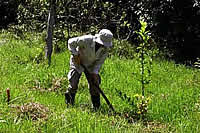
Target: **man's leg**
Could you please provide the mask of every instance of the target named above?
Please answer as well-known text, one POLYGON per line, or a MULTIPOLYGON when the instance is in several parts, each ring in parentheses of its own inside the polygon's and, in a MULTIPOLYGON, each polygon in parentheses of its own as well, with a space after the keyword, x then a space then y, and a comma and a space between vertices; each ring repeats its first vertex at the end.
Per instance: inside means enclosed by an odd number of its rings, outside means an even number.
POLYGON ((78 86, 79 81, 81 74, 78 73, 75 69, 71 69, 68 74, 69 85, 67 90, 65 94, 65 103, 68 104, 74 105, 76 92, 77 92, 78 86))
MULTIPOLYGON (((89 79, 91 78, 91 75, 86 75, 89 85, 89 89, 91 97, 92 103, 94 108, 97 109, 100 107, 100 93, 97 88, 96 88, 94 84, 93 79, 89 79)), ((99 75, 98 74, 98 79, 97 86, 99 86, 101 82, 101 79, 99 75)))

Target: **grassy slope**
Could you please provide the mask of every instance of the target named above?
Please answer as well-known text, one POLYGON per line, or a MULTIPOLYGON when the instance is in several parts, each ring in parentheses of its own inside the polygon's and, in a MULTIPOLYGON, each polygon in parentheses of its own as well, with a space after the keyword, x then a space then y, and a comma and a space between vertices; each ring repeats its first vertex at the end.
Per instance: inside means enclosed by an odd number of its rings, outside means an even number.
MULTIPOLYGON (((200 118, 200 107, 197 105, 200 104, 200 72, 194 69, 188 68, 182 65, 177 65, 172 62, 158 60, 153 62, 153 68, 152 83, 146 89, 146 95, 152 98, 148 112, 148 120, 152 122, 146 127, 142 122, 128 123, 126 119, 123 117, 108 115, 107 111, 108 108, 104 100, 102 100, 102 107, 100 111, 94 113, 91 109, 91 103, 87 87, 87 83, 84 76, 82 76, 79 86, 79 91, 76 98, 76 103, 74 107, 66 108, 64 101, 63 93, 67 87, 68 82, 66 78, 67 77, 68 67, 69 53, 53 54, 52 65, 48 69, 44 61, 39 64, 33 61, 41 50, 43 42, 39 36, 31 36, 31 40, 27 40, 22 41, 14 39, 6 34, 1 34, 0 37, 0 118, 0 132, 68 132, 117 132, 145 132, 157 131, 164 132, 196 132, 200 131, 200 126, 199 122, 200 118), (33 121, 16 113, 16 109, 12 106, 19 106, 30 102, 39 103, 49 108, 48 116, 48 120, 41 120, 33 121), (9 87, 11 90, 11 102, 10 106, 7 105, 5 89, 9 87), (62 85, 58 84, 57 88, 54 81, 59 81, 62 80, 62 85), (53 89, 57 92, 48 91, 48 89, 53 89)), ((138 64, 133 60, 124 60, 113 57, 106 61, 102 71, 101 70, 102 80, 102 84, 101 86, 108 97, 111 101, 118 112, 122 112, 128 108, 130 109, 126 102, 122 101, 118 96, 115 89, 119 89, 129 95, 140 93, 140 84, 137 79, 138 68, 138 64)))

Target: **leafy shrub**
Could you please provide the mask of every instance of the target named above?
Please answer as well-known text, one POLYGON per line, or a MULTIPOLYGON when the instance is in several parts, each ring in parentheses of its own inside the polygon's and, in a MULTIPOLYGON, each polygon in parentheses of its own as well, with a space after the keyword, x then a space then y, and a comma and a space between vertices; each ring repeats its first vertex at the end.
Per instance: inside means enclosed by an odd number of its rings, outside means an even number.
POLYGON ((123 112, 125 112, 125 116, 130 122, 134 122, 134 120, 141 120, 139 119, 145 120, 147 117, 148 111, 148 107, 150 103, 150 97, 145 98, 145 97, 139 94, 131 94, 127 95, 127 94, 121 91, 116 89, 116 92, 117 94, 122 100, 130 105, 130 108, 125 109, 123 112))
POLYGON ((20 27, 16 27, 24 31, 42 31, 47 28, 46 27, 48 11, 48 5, 47 1, 35 0, 21 0, 20 5, 18 7, 18 16, 17 18, 18 22, 18 26, 20 27))
POLYGON ((132 44, 127 41, 123 40, 114 40, 113 43, 113 47, 110 53, 110 55, 114 55, 119 57, 120 58, 133 59, 135 54, 135 46, 131 45, 132 44))

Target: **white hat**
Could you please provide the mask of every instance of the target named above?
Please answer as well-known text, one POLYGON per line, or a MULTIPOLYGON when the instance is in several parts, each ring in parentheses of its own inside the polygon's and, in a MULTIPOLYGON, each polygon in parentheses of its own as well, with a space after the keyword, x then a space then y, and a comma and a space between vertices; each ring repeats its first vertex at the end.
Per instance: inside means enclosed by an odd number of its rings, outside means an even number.
POLYGON ((105 46, 110 47, 112 46, 112 39, 113 35, 110 30, 106 29, 102 29, 99 33, 100 34, 95 34, 95 40, 96 42, 105 46))

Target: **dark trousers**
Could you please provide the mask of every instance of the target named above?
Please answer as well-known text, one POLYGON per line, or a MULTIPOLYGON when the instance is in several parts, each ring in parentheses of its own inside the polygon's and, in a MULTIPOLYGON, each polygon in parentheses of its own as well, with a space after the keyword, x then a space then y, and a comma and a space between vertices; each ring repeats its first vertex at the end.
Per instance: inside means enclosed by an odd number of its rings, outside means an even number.
MULTIPOLYGON (((66 103, 74 104, 74 101, 76 93, 78 89, 79 79, 80 81, 81 74, 76 71, 75 69, 71 69, 68 74, 69 85, 67 90, 65 94, 66 103)), ((85 74, 87 79, 90 93, 92 102, 94 107, 99 107, 100 105, 100 94, 98 90, 95 86, 94 83, 92 83, 91 75, 89 74, 85 74)), ((97 85, 100 85, 101 81, 100 75, 98 75, 98 80, 97 85)))

